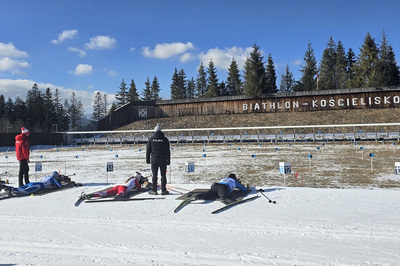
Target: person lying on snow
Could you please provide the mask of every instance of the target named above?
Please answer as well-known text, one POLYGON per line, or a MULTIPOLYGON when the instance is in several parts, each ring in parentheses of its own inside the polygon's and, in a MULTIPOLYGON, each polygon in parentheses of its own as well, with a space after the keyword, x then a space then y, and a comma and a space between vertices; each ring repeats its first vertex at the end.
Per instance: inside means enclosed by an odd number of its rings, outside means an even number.
POLYGON ((125 197, 128 193, 129 192, 135 189, 139 191, 144 183, 147 182, 147 178, 142 176, 139 172, 136 172, 136 175, 131 177, 126 180, 124 184, 117 185, 114 187, 106 191, 100 191, 88 194, 85 194, 81 196, 85 198, 89 199, 93 197, 103 197, 116 196, 116 198, 121 198, 125 197))
POLYGON ((244 192, 248 191, 246 187, 243 186, 237 178, 235 174, 231 173, 229 176, 222 179, 217 183, 213 183, 208 191, 191 196, 186 199, 189 202, 197 200, 213 200, 220 197, 220 201, 224 203, 224 204, 228 204, 232 202, 228 197, 236 188, 244 192))
POLYGON ((25 185, 21 186, 17 188, 11 187, 13 186, 0 185, 0 190, 3 189, 10 195, 15 194, 19 195, 24 194, 31 194, 43 189, 53 187, 58 188, 62 188, 60 176, 57 171, 54 171, 50 177, 50 175, 43 177, 42 181, 36 182, 31 182, 25 185))

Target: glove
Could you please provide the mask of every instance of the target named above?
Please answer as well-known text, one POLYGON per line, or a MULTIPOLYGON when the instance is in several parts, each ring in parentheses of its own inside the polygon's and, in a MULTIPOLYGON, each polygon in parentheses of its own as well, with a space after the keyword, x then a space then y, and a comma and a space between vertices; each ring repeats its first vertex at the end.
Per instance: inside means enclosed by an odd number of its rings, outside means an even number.
POLYGON ((166 163, 168 165, 170 165, 170 160, 167 160, 166 163))
POLYGON ((150 164, 150 161, 146 161, 147 164, 150 164))

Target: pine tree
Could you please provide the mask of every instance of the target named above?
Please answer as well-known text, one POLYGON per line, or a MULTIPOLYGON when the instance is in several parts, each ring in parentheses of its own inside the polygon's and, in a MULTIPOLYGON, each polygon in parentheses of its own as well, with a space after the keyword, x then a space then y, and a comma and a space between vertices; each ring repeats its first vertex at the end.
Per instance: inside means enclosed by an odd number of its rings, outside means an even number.
POLYGON ((352 83, 353 87, 375 87, 379 86, 378 73, 378 48, 374 40, 368 32, 364 39, 364 43, 362 45, 360 49, 360 54, 354 66, 355 78, 352 83))
POLYGON ((392 46, 387 43, 386 35, 383 31, 382 38, 382 42, 379 49, 378 73, 378 82, 380 86, 384 86, 399 85, 399 68, 396 64, 396 61, 392 46))
POLYGON ((316 85, 317 77, 317 64, 311 42, 310 43, 309 41, 307 50, 305 54, 304 59, 305 65, 300 67, 303 68, 299 71, 302 73, 301 81, 297 84, 300 85, 301 83, 301 87, 297 87, 297 89, 299 89, 303 91, 307 91, 316 90, 317 84, 316 85))
POLYGON ((216 68, 213 61, 211 59, 208 66, 208 70, 207 87, 206 97, 214 97, 218 96, 218 80, 216 70, 216 68))
POLYGON ((271 55, 270 53, 267 60, 266 71, 266 82, 265 87, 263 91, 263 93, 275 93, 277 92, 277 88, 276 81, 277 80, 275 68, 273 60, 271 55))
POLYGON ((400 85, 400 73, 399 66, 397 66, 397 61, 395 57, 395 54, 392 47, 390 46, 389 45, 388 58, 388 66, 389 64, 388 71, 388 76, 387 85, 389 86, 400 85))
POLYGON ((171 90, 171 99, 183 99, 187 98, 187 85, 186 74, 184 70, 182 69, 178 72, 176 67, 172 78, 172 82, 170 86, 171 90))
POLYGON ((200 98, 205 97, 207 88, 207 75, 204 67, 202 62, 201 61, 200 65, 197 70, 198 72, 196 82, 196 96, 200 98))
POLYGON ((158 80, 156 76, 153 79, 151 86, 150 93, 151 91, 151 96, 154 101, 158 101, 162 99, 161 98, 159 95, 160 91, 160 85, 158 80))
POLYGON ((347 78, 346 65, 347 67, 346 60, 346 55, 345 50, 341 41, 339 40, 337 44, 336 53, 336 57, 335 64, 336 62, 335 69, 335 73, 336 78, 335 89, 343 89, 347 88, 346 83, 347 85, 347 78))
POLYGON ((327 42, 327 47, 324 49, 319 69, 319 77, 318 90, 329 90, 336 89, 336 51, 337 47, 335 42, 334 42, 332 37, 330 37, 328 44, 327 42))
POLYGON ((63 118, 61 122, 60 122, 61 124, 59 128, 61 128, 60 131, 66 131, 70 130, 70 123, 71 119, 69 111, 70 107, 70 105, 67 99, 65 99, 64 102, 62 109, 62 118, 63 118))
POLYGON ((354 83, 355 75, 354 66, 356 62, 356 56, 354 52, 350 47, 348 51, 346 54, 346 76, 347 78, 346 87, 352 87, 353 81, 354 83))
POLYGON ((4 95, 0 95, 0 118, 5 117, 6 115, 5 104, 6 104, 4 95))
POLYGON ((148 76, 147 79, 145 83, 144 82, 145 86, 145 87, 142 92, 142 100, 146 101, 150 101, 152 100, 151 89, 151 84, 148 76))
POLYGON ((175 68, 172 78, 172 82, 170 86, 171 90, 170 95, 171 93, 171 99, 181 99, 179 84, 179 78, 177 68, 175 68))
POLYGON ((28 113, 27 122, 29 127, 33 129, 39 130, 43 128, 43 124, 45 115, 44 113, 45 111, 43 107, 44 105, 43 94, 39 89, 37 84, 35 83, 32 88, 32 89, 27 92, 26 103, 28 113))
POLYGON ((221 81, 218 85, 218 96, 228 96, 230 95, 225 82, 223 81, 221 81))
POLYGON ((5 109, 6 117, 8 117, 9 122, 14 123, 16 119, 16 117, 14 113, 14 105, 13 101, 11 97, 9 97, 6 102, 5 105, 5 109))
POLYGON ((72 92, 71 98, 70 100, 68 112, 70 116, 71 122, 71 126, 72 130, 75 130, 80 129, 82 116, 84 115, 83 109, 83 105, 77 98, 75 92, 72 92))
POLYGON ((93 105, 93 110, 92 119, 96 121, 98 121, 102 119, 103 117, 103 98, 101 92, 97 91, 94 96, 93 105))
POLYGON ((227 85, 227 90, 229 95, 240 95, 243 93, 242 89, 243 91, 242 83, 240 75, 239 68, 235 59, 233 58, 231 62, 230 66, 228 69, 227 85))
POLYGON ((136 85, 133 79, 132 78, 128 93, 128 102, 140 101, 139 100, 139 95, 137 91, 136 85))
POLYGON ((183 99, 187 98, 187 85, 186 74, 184 70, 182 69, 181 69, 178 74, 178 85, 180 98, 183 99))
POLYGON ((253 50, 250 54, 250 57, 246 58, 244 69, 244 94, 250 97, 259 97, 261 96, 266 85, 266 73, 264 65, 262 56, 258 46, 255 43, 253 46, 253 50))
MULTIPOLYGON (((63 121, 65 121, 65 118, 62 116, 66 115, 66 111, 64 111, 64 108, 61 102, 62 102, 58 88, 56 88, 55 91, 53 99, 53 104, 55 111, 55 117, 56 131, 67 131, 68 129, 68 123, 65 124, 63 121)), ((66 120, 68 121, 68 117, 66 120)))
POLYGON ((14 101, 14 105, 13 110, 15 117, 15 121, 19 120, 25 123, 27 119, 27 110, 25 102, 18 96, 17 96, 14 101))
POLYGON ((192 76, 191 80, 188 81, 187 86, 187 98, 194 98, 195 96, 196 84, 194 79, 192 76))
POLYGON ((44 96, 44 106, 43 106, 46 111, 45 113, 44 111, 44 130, 48 132, 51 132, 52 126, 57 120, 55 107, 53 103, 53 96, 51 91, 50 88, 47 88, 45 93, 44 96))
POLYGON ((127 85, 124 81, 124 79, 123 79, 119 87, 119 91, 115 95, 116 101, 117 99, 117 104, 118 106, 122 106, 126 104, 128 101, 128 92, 127 85))
POLYGON ((103 96, 102 114, 103 117, 105 117, 108 115, 108 111, 107 113, 109 103, 108 102, 108 97, 106 93, 104 93, 103 96))
POLYGON ((290 72, 289 67, 290 66, 286 65, 285 73, 281 76, 280 91, 281 92, 289 92, 293 91, 293 88, 295 84, 295 80, 292 73, 290 72))
POLYGON ((109 111, 109 115, 110 115, 117 109, 117 105, 113 102, 109 111))

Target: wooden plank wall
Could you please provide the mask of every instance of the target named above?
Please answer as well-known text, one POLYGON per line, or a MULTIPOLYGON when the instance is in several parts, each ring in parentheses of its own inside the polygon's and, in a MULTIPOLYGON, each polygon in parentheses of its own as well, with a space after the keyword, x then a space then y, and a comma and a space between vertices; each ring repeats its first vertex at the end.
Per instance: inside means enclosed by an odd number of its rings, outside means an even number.
POLYGON ((277 93, 266 95, 261 98, 247 98, 243 96, 204 98, 174 100, 152 101, 145 102, 139 101, 127 104, 114 111, 111 115, 99 121, 98 126, 98 130, 111 130, 139 120, 164 117, 198 116, 211 115, 258 113, 297 112, 305 112, 331 110, 373 108, 396 108, 400 107, 400 87, 392 88, 367 88, 351 89, 331 91, 317 91, 286 93, 277 93))
POLYGON ((380 108, 400 107, 400 91, 389 91, 379 92, 375 92, 340 94, 332 94, 308 96, 280 97, 275 97, 259 99, 250 99, 228 100, 186 103, 172 102, 168 102, 158 105, 166 115, 171 117, 205 115, 232 114, 255 113, 297 112, 302 112, 347 109, 380 108))

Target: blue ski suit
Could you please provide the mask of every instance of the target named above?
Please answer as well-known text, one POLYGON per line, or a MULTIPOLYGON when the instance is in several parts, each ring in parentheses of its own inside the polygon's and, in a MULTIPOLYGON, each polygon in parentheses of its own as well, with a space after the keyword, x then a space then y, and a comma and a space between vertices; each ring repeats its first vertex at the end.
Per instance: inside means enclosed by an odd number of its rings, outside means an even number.
POLYGON ((32 182, 25 185, 17 188, 11 187, 13 193, 18 194, 30 194, 42 189, 49 188, 47 187, 54 186, 60 188, 62 187, 61 183, 57 181, 57 179, 51 176, 46 176, 39 182, 32 182))

